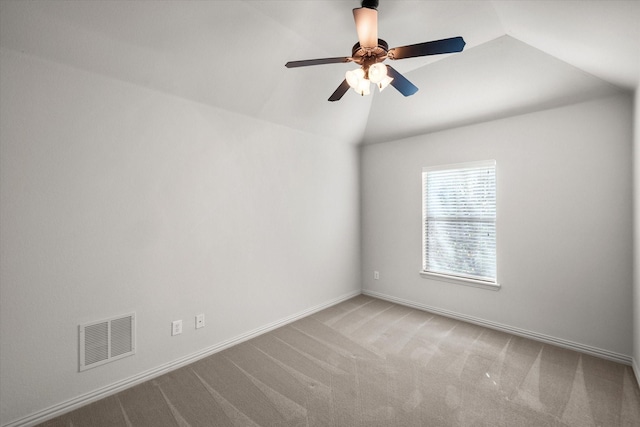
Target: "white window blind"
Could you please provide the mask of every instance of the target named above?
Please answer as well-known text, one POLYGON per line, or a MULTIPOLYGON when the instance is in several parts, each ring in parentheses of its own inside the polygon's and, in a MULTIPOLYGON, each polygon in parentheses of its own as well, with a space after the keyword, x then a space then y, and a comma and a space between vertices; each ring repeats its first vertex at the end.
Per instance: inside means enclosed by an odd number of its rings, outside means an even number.
POLYGON ((488 161, 445 166, 424 168, 422 176, 423 180, 423 272, 432 273, 496 283, 496 184, 495 161, 488 161))

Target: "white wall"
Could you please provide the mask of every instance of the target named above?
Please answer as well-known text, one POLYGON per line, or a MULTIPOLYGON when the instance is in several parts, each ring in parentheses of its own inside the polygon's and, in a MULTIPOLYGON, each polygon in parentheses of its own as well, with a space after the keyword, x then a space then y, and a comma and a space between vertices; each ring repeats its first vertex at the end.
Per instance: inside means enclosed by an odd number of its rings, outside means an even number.
POLYGON ((247 332, 360 290, 359 250, 358 153, 354 146, 249 118, 3 49, 0 58, 0 116, 1 336, 1 425, 184 357, 247 332), (137 315, 137 355, 78 374, 78 324, 136 311, 137 315), (184 320, 184 334, 170 337, 170 321, 184 320), (194 315, 206 314, 206 328, 194 330, 194 315))
POLYGON ((632 99, 625 94, 570 106, 397 141, 363 147, 361 157, 362 204, 363 290, 572 342, 624 356, 628 360, 632 353, 632 144, 632 99), (498 194, 498 279, 502 286, 498 292, 421 278, 418 273, 421 268, 421 171, 423 166, 485 160, 497 160, 498 194), (380 271, 380 280, 373 280, 373 270, 380 271))
POLYGON ((634 256, 634 295, 633 299, 634 305, 633 340, 634 346, 633 350, 634 368, 636 377, 640 382, 640 87, 635 89, 634 108, 634 138, 633 153, 634 175, 634 193, 633 197, 634 203, 634 248, 633 252, 634 256))

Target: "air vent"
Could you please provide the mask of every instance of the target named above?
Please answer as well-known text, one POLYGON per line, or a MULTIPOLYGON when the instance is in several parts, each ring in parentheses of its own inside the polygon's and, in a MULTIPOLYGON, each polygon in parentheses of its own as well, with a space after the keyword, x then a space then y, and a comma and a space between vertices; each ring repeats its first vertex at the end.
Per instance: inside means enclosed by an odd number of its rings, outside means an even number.
POLYGON ((79 370, 82 371, 111 362, 124 357, 135 354, 135 313, 126 315, 89 323, 79 326, 79 370))

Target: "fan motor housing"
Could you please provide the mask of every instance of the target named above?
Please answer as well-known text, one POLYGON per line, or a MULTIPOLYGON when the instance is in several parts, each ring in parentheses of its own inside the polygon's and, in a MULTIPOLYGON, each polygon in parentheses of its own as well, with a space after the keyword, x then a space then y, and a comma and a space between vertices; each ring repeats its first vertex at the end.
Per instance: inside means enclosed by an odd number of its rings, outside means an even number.
POLYGON ((359 42, 354 45, 352 49, 352 57, 355 63, 362 65, 370 65, 375 63, 384 61, 387 57, 388 50, 388 46, 387 42, 381 39, 378 39, 378 46, 374 48, 362 48, 359 42))

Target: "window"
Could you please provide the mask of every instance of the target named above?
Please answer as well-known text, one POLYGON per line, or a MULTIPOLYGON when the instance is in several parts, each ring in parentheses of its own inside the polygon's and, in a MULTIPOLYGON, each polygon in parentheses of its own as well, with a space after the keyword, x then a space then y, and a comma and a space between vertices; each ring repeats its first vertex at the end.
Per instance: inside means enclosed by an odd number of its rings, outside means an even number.
POLYGON ((422 173, 423 185, 423 273, 483 285, 497 286, 496 269, 496 183, 495 160, 488 161, 424 168, 422 173))

